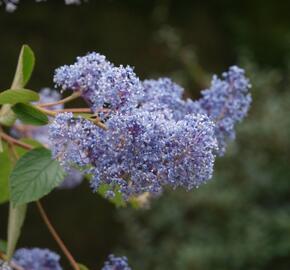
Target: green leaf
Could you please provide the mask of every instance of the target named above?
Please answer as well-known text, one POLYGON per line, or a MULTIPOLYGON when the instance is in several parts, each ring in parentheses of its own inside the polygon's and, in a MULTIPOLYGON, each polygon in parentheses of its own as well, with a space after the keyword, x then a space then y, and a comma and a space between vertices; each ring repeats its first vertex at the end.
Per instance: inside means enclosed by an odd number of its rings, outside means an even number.
POLYGON ((23 45, 20 53, 17 66, 16 71, 12 85, 12 88, 16 88, 23 87, 26 85, 30 78, 34 68, 35 62, 35 57, 33 52, 29 46, 27 45, 23 45))
POLYGON ((10 186, 11 200, 15 205, 19 205, 30 202, 35 201, 41 198, 46 195, 56 187, 60 185, 64 178, 65 174, 63 169, 57 160, 52 159, 51 153, 48 149, 42 148, 37 148, 28 152, 21 157, 16 164, 14 169, 11 174, 10 179, 10 186))
POLYGON ((7 249, 7 242, 1 239, 0 240, 0 250, 2 253, 6 253, 7 249))
POLYGON ((6 144, 4 142, 3 144, 3 152, 0 153, 0 204, 7 202, 9 199, 9 176, 11 172, 12 166, 11 161, 9 157, 8 148, 6 144))
POLYGON ((19 206, 13 207, 11 203, 10 204, 9 213, 8 230, 8 234, 7 255, 9 261, 11 259, 13 255, 19 238, 21 233, 21 229, 25 219, 27 207, 27 204, 26 204, 19 206))
MULTIPOLYGON (((34 53, 32 51, 27 45, 23 45, 20 53, 17 66, 12 85, 11 89, 19 89, 24 88, 24 87, 28 81, 32 73, 34 67, 35 61, 34 53)), ((17 118, 11 109, 11 105, 10 104, 6 104, 1 108, 0 113, 0 124, 3 125, 8 126, 12 126, 17 118)))
POLYGON ((85 266, 85 265, 78 263, 79 269, 82 270, 89 270, 88 267, 85 266))
POLYGON ((17 103, 26 103, 39 100, 39 96, 38 93, 28 89, 9 89, 0 93, 0 104, 11 104, 13 105, 17 103))
POLYGON ((19 119, 25 124, 35 125, 39 126, 40 125, 44 125, 48 124, 48 117, 43 113, 34 107, 28 104, 20 103, 13 106, 12 109, 19 119))

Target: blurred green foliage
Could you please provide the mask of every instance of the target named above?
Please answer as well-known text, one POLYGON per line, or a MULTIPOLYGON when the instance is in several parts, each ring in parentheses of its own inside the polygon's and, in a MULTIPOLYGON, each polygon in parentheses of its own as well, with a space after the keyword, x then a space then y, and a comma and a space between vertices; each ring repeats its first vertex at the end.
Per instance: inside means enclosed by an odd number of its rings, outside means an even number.
MULTIPOLYGON (((28 43, 35 50, 37 57, 36 69, 29 87, 34 90, 44 86, 52 86, 52 75, 55 67, 72 62, 76 56, 94 50, 104 53, 112 62, 134 65, 141 77, 171 76, 185 87, 187 96, 198 97, 200 90, 208 86, 212 72, 219 73, 232 64, 238 63, 245 68, 252 81, 253 103, 249 116, 238 128, 237 140, 231 144, 225 157, 218 159, 213 181, 192 192, 168 191, 159 198, 153 201, 150 208, 145 210, 115 209, 113 205, 89 191, 87 183, 72 191, 56 191, 44 200, 44 205, 66 243, 79 260, 95 269, 100 266, 109 253, 114 252, 119 255, 127 255, 134 270, 192 270, 289 270, 290 260, 290 89, 289 72, 290 30, 289 1, 236 0, 206 1, 174 0, 109 0, 91 1, 78 7, 64 6, 62 1, 50 0, 46 3, 36 4, 32 1, 22 0, 18 10, 12 15, 0 10, 0 34, 1 38, 0 59, 0 89, 7 89, 11 82, 19 49, 23 43, 28 43)), ((20 245, 47 247, 59 252, 39 217, 34 205, 31 204, 20 245)), ((5 238, 7 206, 0 206, 0 238, 5 238)))

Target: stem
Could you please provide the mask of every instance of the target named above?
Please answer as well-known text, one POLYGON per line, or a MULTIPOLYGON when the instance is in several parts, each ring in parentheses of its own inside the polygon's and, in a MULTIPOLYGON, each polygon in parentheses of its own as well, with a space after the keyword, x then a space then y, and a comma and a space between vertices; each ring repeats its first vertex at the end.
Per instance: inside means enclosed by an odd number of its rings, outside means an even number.
POLYGON ((101 122, 99 118, 95 118, 97 119, 90 119, 88 120, 94 123, 94 124, 101 128, 105 130, 108 130, 108 127, 104 124, 101 122))
POLYGON ((80 113, 90 113, 92 112, 91 109, 87 108, 66 108, 68 109, 64 109, 54 110, 54 112, 60 113, 65 112, 80 113))
POLYGON ((0 132, 0 137, 2 137, 2 139, 8 142, 8 143, 16 145, 28 150, 30 150, 34 148, 30 145, 20 141, 8 135, 3 132, 0 132))
MULTIPOLYGON (((57 113, 69 112, 76 113, 90 113, 92 112, 91 109, 87 108, 71 108, 58 110, 54 110, 54 111, 43 108, 38 105, 37 104, 36 108, 46 114, 50 116, 56 117, 57 113)), ((98 117, 97 119, 90 120, 99 127, 105 130, 107 130, 107 129, 106 125, 102 124, 98 117)))
POLYGON ((57 112, 40 107, 42 106, 36 105, 35 104, 36 109, 37 109, 47 115, 55 117, 53 116, 56 116, 57 112))
POLYGON ((18 270, 25 270, 25 269, 18 265, 13 261, 11 261, 10 264, 11 265, 13 269, 18 270))
POLYGON ((79 266, 74 258, 70 252, 67 248, 62 240, 54 228, 47 215, 40 201, 37 201, 36 203, 41 216, 51 234, 57 243, 64 254, 67 258, 74 270, 80 270, 79 266))
POLYGON ((57 113, 69 112, 76 113, 90 113, 92 112, 91 109, 87 108, 69 108, 65 109, 53 110, 46 109, 42 107, 39 105, 37 105, 36 108, 42 112, 50 116, 56 116, 57 113))
POLYGON ((81 96, 81 92, 74 92, 73 94, 61 100, 54 102, 47 103, 37 104, 41 107, 51 107, 57 105, 63 104, 75 99, 81 96))

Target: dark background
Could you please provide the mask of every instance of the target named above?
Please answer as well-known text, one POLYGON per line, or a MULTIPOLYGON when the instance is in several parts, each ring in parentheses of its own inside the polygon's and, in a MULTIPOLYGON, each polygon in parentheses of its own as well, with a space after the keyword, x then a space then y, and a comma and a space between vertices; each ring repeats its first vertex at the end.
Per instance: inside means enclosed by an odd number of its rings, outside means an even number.
MULTIPOLYGON (((117 209, 110 203, 90 191, 87 182, 71 191, 56 191, 44 199, 43 203, 55 225, 72 252, 78 260, 94 269, 99 269, 108 254, 127 255, 133 269, 212 270, 255 270, 290 269, 290 98, 289 75, 290 29, 290 1, 251 1, 239 0, 201 1, 161 0, 157 1, 141 0, 90 1, 80 6, 65 6, 62 1, 49 1, 37 4, 32 1, 22 0, 13 15, 0 10, 0 89, 8 89, 12 80, 19 50, 23 43, 29 44, 36 53, 37 63, 29 88, 37 90, 45 86, 53 87, 52 78, 54 69, 60 65, 72 63, 75 57, 90 51, 97 51, 107 56, 113 63, 134 65, 137 74, 142 78, 162 76, 170 76, 185 87, 187 96, 198 97, 200 90, 208 86, 213 73, 219 74, 233 64, 238 64, 245 68, 252 82, 253 104, 248 118, 238 127, 237 140, 230 145, 227 155, 218 159, 213 181, 191 192, 179 191, 168 191, 152 203, 150 209, 136 210, 131 208, 117 209)), ((31 204, 19 246, 34 247, 48 247, 60 253, 40 219, 35 205, 31 204)), ((0 238, 5 239, 7 205, 1 205, 0 210, 0 238)), ((70 269, 63 258, 63 265, 70 269)))

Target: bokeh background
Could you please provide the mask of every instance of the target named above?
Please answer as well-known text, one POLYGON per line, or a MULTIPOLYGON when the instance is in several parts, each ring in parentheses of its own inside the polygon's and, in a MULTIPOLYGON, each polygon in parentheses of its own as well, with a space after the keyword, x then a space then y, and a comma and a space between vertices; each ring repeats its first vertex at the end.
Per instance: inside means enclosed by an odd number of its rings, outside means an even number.
MULTIPOLYGON (((36 4, 32 1, 22 0, 17 11, 11 15, 0 9, 0 89, 8 88, 12 80, 18 53, 23 42, 29 44, 37 54, 37 66, 28 88, 39 89, 45 86, 53 87, 52 78, 54 69, 60 65, 72 63, 75 57, 90 51, 103 52, 113 63, 133 65, 142 79, 151 77, 166 76, 171 77, 185 87, 187 96, 195 98, 199 96, 200 91, 208 86, 213 73, 219 74, 233 64, 238 64, 245 68, 252 82, 253 104, 248 118, 238 127, 237 140, 231 144, 226 156, 217 160, 214 178, 210 183, 190 192, 180 191, 166 191, 163 196, 152 202, 149 209, 119 208, 95 194, 91 193, 87 182, 71 191, 55 191, 42 201, 59 232, 77 259, 93 269, 99 269, 108 254, 127 255, 134 270, 256 270, 290 270, 290 83, 289 79, 290 41, 290 1, 235 0, 206 1, 158 0, 92 0, 80 6, 65 6, 61 0, 36 4)), ((41 220, 35 206, 31 204, 19 245, 27 247, 40 246, 60 252, 41 220)), ((7 205, 0 205, 0 239, 5 238, 7 211, 7 205)), ((63 258, 62 263, 68 269, 67 261, 63 258)))

